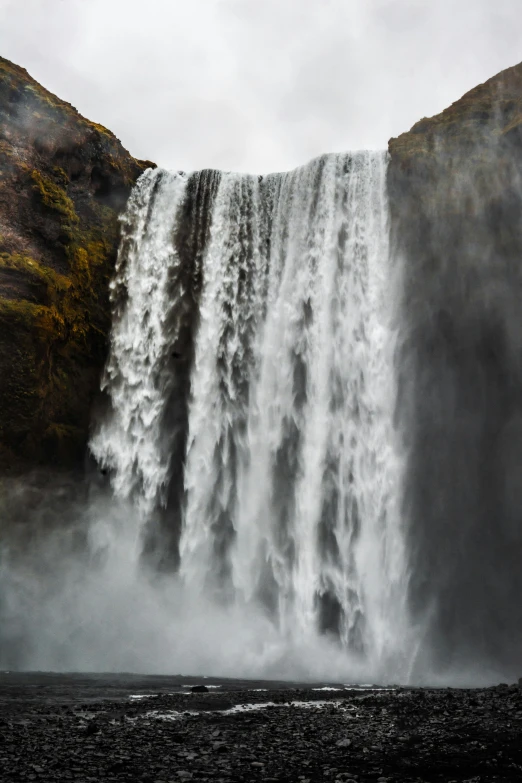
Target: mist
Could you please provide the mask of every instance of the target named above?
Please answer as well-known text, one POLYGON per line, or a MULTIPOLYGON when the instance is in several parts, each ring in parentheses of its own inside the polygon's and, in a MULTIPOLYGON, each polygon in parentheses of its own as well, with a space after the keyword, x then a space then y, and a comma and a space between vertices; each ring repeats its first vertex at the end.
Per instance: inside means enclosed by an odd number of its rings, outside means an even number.
POLYGON ((135 508, 115 500, 111 491, 96 477, 87 483, 76 477, 35 475, 3 484, 1 512, 4 523, 9 519, 9 531, 0 544, 0 671, 123 672, 298 681, 475 687, 500 681, 506 672, 477 660, 457 662, 443 673, 422 663, 416 666, 417 646, 404 649, 404 665, 394 672, 374 668, 363 657, 355 656, 326 637, 283 633, 261 609, 248 605, 225 606, 210 596, 187 589, 176 575, 159 574, 140 559, 143 542, 135 533, 139 526, 135 508))
POLYGON ((392 257, 402 271, 401 334, 397 365, 399 387, 396 416, 407 457, 404 477, 402 513, 405 521, 409 567, 409 604, 419 646, 418 662, 429 669, 498 671, 508 678, 517 678, 522 629, 520 565, 522 554, 520 471, 522 460, 521 356, 522 324, 519 305, 522 282, 520 267, 522 183, 517 162, 519 138, 499 135, 490 130, 504 121, 510 80, 498 85, 489 120, 467 128, 461 148, 446 136, 432 139, 433 155, 420 180, 412 186, 407 199, 399 199, 399 182, 389 182, 393 216, 392 257))
POLYGON ((115 500, 113 493, 96 478, 87 483, 78 478, 37 475, 4 483, 2 490, 2 519, 10 524, 0 547, 0 670, 122 672, 241 677, 311 681, 336 679, 354 683, 368 680, 371 673, 362 661, 351 660, 340 647, 318 638, 285 637, 263 612, 245 604, 226 607, 209 597, 186 588, 175 575, 161 575, 141 561, 143 541, 139 534, 140 521, 133 506, 115 500))

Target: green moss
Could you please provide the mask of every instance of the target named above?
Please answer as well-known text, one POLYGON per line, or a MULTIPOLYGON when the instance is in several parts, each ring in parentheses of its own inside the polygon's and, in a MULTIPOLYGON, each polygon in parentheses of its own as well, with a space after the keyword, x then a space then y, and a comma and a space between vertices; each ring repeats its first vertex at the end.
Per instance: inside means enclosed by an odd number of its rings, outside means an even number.
POLYGON ((84 248, 75 248, 76 263, 71 277, 64 276, 28 257, 19 255, 0 254, 0 267, 15 269, 37 279, 46 286, 45 304, 31 302, 25 299, 0 299, 0 316, 6 316, 29 329, 36 330, 40 339, 49 345, 61 341, 74 340, 76 344, 85 342, 91 328, 87 314, 90 302, 97 297, 92 288, 92 278, 88 251, 84 248))
POLYGON ((2 140, 0 142, 0 155, 3 155, 7 157, 13 157, 14 153, 13 147, 12 146, 9 142, 2 140))
MULTIPOLYGON (((12 254, 8 253, 0 253, 0 269, 13 269, 23 274, 28 280, 32 280, 41 286, 43 293, 42 298, 47 305, 51 305, 58 306, 65 296, 71 286, 71 282, 68 277, 60 274, 54 270, 40 264, 33 258, 16 253, 12 254)), ((6 300, 0 299, 0 303, 6 301, 12 304, 14 300, 6 300)), ((27 301, 17 299, 16 302, 27 301)), ((34 304, 32 301, 27 304, 34 304)), ((35 304, 42 304, 42 301, 35 304)))
POLYGON ((451 155, 458 149, 465 157, 472 150, 494 144, 522 125, 522 67, 519 65, 501 72, 483 84, 477 86, 438 115, 430 118, 424 118, 413 126, 410 132, 390 140, 389 148, 392 158, 402 167, 408 168, 411 164, 410 158, 416 155, 425 156, 428 164, 434 153, 442 147, 451 155))
POLYGON ((56 113, 63 109, 62 102, 36 82, 29 84, 25 84, 23 88, 25 91, 38 98, 41 107, 47 115, 51 113, 56 113))
POLYGON ((31 176, 34 183, 33 188, 39 195, 43 204, 49 209, 58 212, 68 225, 73 225, 78 224, 79 220, 72 201, 68 196, 64 189, 47 177, 41 174, 38 170, 33 169, 31 176))
POLYGON ((56 165, 53 169, 53 173, 56 178, 61 184, 65 189, 69 183, 69 178, 67 174, 64 169, 56 165))
POLYGON ((78 434, 82 432, 78 427, 61 423, 54 422, 44 431, 43 438, 46 440, 52 440, 58 443, 73 439, 78 439, 78 434))
POLYGON ((100 124, 90 121, 89 120, 89 125, 93 128, 95 129, 102 134, 113 140, 114 136, 111 131, 110 131, 104 126, 100 124))
POLYGON ((30 319, 32 324, 33 316, 39 311, 40 306, 34 303, 24 299, 17 299, 15 300, 0 298, 0 320, 6 315, 12 316, 10 315, 18 316, 18 320, 26 321, 30 319))
POLYGON ((522 114, 517 114, 506 127, 502 129, 501 134, 505 135, 509 134, 513 130, 522 128, 522 114))
POLYGON ((24 299, 8 299, 0 298, 0 324, 3 328, 7 328, 11 329, 16 328, 20 328, 30 332, 33 328, 37 318, 43 309, 42 306, 24 299))
POLYGON ((13 269, 24 273, 30 277, 37 278, 51 288, 58 291, 67 289, 70 284, 67 277, 61 275, 48 267, 42 265, 32 257, 19 254, 10 254, 4 252, 0 254, 0 268, 13 269))
POLYGON ((106 356, 108 332, 110 328, 109 283, 118 242, 119 226, 117 210, 93 197, 89 175, 93 166, 99 166, 120 194, 122 188, 130 189, 143 169, 153 165, 134 160, 107 128, 82 117, 75 108, 48 92, 19 67, 0 57, 0 103, 13 100, 32 120, 30 132, 5 117, 12 136, 0 142, 0 179, 3 201, 16 198, 20 225, 13 226, 5 245, 0 238, 0 271, 15 270, 6 280, 5 296, 0 295, 0 368, 9 370, 0 374, 0 471, 17 459, 32 466, 56 460, 64 466, 82 458, 88 431, 90 406, 106 356), (70 159, 85 158, 86 166, 72 182, 67 175, 70 159))

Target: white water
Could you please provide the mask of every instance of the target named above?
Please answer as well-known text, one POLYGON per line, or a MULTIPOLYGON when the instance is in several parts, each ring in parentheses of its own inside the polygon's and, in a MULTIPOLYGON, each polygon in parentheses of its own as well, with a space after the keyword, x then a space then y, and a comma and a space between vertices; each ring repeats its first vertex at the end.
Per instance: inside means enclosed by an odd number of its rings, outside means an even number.
MULTIPOLYGON (((347 662, 331 675, 365 674, 373 679, 405 679, 408 663, 403 544, 397 511, 401 468, 392 426, 395 395, 392 316, 393 300, 388 250, 385 153, 328 155, 290 173, 263 179, 223 173, 213 206, 209 241, 203 259, 203 279, 189 409, 188 441, 184 471, 185 496, 177 586, 193 605, 219 603, 221 609, 251 627, 259 653, 252 661, 252 675, 257 675, 266 644, 309 659, 309 651, 332 646, 332 660, 347 662)), ((124 224, 124 235, 114 287, 116 307, 111 350, 105 381, 113 406, 90 445, 100 464, 110 469, 114 495, 135 504, 140 526, 144 527, 158 507, 167 507, 169 475, 184 466, 170 464, 169 435, 161 426, 171 381, 167 357, 176 337, 176 309, 184 292, 172 297, 179 261, 173 240, 187 184, 186 176, 147 171, 132 194, 124 224)), ((217 647, 215 674, 221 669, 217 647)))
POLYGON ((133 500, 139 511, 139 518, 144 522, 158 504, 164 504, 169 464, 169 437, 160 427, 171 379, 165 365, 170 348, 176 336, 176 320, 173 325, 169 316, 179 302, 172 298, 169 284, 176 274, 179 261, 172 240, 177 209, 184 195, 186 180, 180 176, 172 177, 149 169, 140 179, 132 193, 123 222, 121 243, 114 280, 111 285, 114 307, 110 355, 102 385, 111 394, 112 410, 90 443, 90 449, 103 467, 112 469, 112 484, 116 496, 133 500))

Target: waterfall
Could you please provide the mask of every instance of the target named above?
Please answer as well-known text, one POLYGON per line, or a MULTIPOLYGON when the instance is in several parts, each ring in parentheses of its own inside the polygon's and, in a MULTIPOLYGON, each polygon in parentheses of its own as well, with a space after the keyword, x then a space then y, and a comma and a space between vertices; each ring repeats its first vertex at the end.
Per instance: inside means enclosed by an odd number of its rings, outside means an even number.
POLYGON ((179 258, 172 244, 172 233, 177 209, 184 195, 185 181, 183 177, 170 177, 149 169, 140 179, 131 197, 123 223, 123 234, 114 281, 111 286, 115 306, 111 339, 112 347, 103 385, 109 389, 112 405, 111 414, 91 443, 91 449, 104 466, 113 468, 113 484, 116 495, 135 499, 144 518, 162 499, 166 485, 169 462, 168 439, 160 426, 166 401, 169 376, 166 360, 175 336, 169 328, 169 315, 179 302, 170 298, 169 278, 176 274, 179 258))
POLYGON ((133 192, 123 222, 123 236, 112 290, 114 311, 111 350, 104 381, 112 405, 90 443, 94 456, 109 472, 114 493, 136 505, 143 542, 156 529, 156 547, 163 534, 175 540, 174 579, 188 595, 267 617, 279 638, 297 645, 321 637, 380 676, 400 676, 406 631, 404 551, 399 513, 401 459, 392 427, 395 401, 393 290, 389 256, 385 153, 362 152, 324 156, 295 171, 263 177, 211 172, 192 174, 146 171, 133 192))

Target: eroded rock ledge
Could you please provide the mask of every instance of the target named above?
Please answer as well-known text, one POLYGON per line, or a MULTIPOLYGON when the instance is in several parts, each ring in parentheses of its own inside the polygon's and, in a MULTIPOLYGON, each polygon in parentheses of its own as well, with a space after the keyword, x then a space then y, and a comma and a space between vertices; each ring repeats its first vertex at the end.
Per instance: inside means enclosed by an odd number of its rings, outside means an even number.
POLYGON ((134 159, 109 130, 82 117, 75 109, 40 86, 25 70, 0 57, 0 472, 15 472, 41 464, 69 467, 82 461, 87 440, 91 405, 105 360, 110 319, 108 284, 115 260, 119 234, 118 217, 138 176, 153 163, 134 159))

